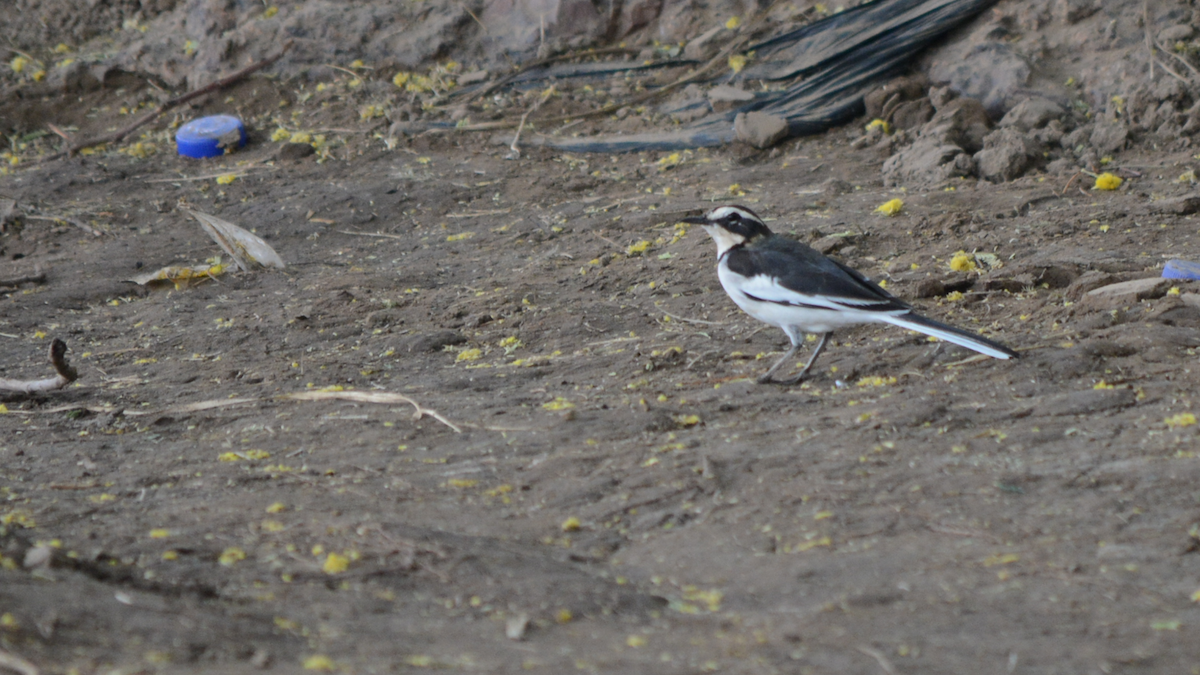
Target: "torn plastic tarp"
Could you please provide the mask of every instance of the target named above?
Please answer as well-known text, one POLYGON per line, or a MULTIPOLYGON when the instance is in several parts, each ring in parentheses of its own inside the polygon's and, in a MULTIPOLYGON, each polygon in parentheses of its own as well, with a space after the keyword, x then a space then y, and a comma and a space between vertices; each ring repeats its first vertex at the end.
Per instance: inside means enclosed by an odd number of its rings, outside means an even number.
POLYGON ((675 132, 566 138, 536 136, 525 142, 575 152, 610 152, 657 151, 718 146, 734 140, 733 120, 738 112, 759 111, 786 118, 790 136, 817 134, 862 114, 864 94, 898 72, 932 42, 992 5, 996 0, 877 0, 848 10, 748 47, 746 51, 756 51, 756 62, 744 70, 738 79, 784 80, 799 77, 803 79, 782 90, 758 95, 755 101, 732 111, 711 115, 675 132))

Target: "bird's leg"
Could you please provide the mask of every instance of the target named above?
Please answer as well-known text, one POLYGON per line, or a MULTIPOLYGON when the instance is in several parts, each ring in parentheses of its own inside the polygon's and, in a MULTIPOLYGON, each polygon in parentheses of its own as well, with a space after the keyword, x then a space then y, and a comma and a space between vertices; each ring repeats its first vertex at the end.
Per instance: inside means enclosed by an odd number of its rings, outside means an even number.
POLYGON ((807 374, 826 345, 831 333, 827 332, 822 334, 820 340, 803 369, 796 375, 788 379, 781 382, 781 384, 795 384, 801 381, 807 374))
POLYGON ((799 345, 794 342, 791 347, 768 371, 758 378, 757 383, 770 383, 775 372, 781 368, 783 364, 792 358, 798 349, 799 345))

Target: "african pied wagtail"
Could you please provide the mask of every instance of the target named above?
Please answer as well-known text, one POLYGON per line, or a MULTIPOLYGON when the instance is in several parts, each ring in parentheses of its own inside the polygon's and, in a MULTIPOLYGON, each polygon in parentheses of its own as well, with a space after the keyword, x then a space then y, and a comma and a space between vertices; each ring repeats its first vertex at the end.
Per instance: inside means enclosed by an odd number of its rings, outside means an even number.
POLYGON ((725 291, 741 309, 756 319, 782 329, 791 340, 791 349, 757 381, 772 382, 772 377, 797 351, 804 333, 821 334, 821 339, 804 368, 795 376, 780 383, 791 384, 799 382, 808 373, 834 330, 858 324, 884 322, 936 337, 999 359, 1017 357, 1016 353, 1008 347, 973 333, 934 321, 914 313, 910 305, 890 294, 855 270, 824 256, 808 246, 788 238, 774 235, 755 213, 743 206, 721 206, 703 216, 684 218, 684 222, 702 225, 718 246, 718 276, 725 291))

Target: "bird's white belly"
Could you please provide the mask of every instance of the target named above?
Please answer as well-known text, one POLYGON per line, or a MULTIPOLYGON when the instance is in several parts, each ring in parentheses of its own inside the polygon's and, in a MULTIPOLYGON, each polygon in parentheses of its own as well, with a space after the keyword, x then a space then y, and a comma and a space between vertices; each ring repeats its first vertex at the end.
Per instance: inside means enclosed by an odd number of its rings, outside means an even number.
POLYGON ((736 276, 721 268, 718 275, 724 289, 740 308, 755 319, 780 328, 791 335, 793 331, 821 334, 834 331, 845 327, 878 321, 878 318, 870 313, 845 309, 839 310, 814 308, 756 300, 749 297, 741 291, 736 281, 736 276))

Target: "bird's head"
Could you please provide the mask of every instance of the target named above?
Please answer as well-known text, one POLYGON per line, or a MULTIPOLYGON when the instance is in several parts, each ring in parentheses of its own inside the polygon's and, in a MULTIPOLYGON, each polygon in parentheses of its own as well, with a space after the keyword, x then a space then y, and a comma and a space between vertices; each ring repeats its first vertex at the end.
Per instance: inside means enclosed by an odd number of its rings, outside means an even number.
POLYGON ((757 238, 770 236, 772 233, 759 216, 746 207, 737 205, 719 206, 703 216, 684 218, 683 222, 701 225, 712 237, 718 246, 718 256, 722 255, 731 248, 747 243, 757 238))

